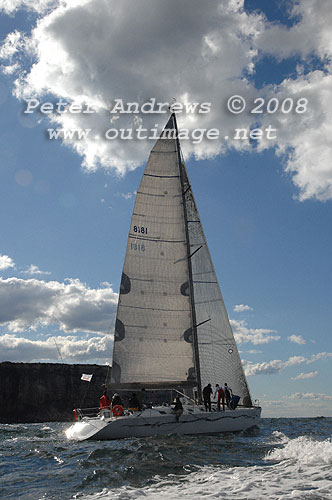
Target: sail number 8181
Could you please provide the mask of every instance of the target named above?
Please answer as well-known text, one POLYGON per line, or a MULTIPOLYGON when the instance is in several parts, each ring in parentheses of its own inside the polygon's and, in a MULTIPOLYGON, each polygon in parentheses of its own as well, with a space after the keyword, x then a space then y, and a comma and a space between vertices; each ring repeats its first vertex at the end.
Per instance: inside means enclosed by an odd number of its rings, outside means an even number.
POLYGON ((143 226, 138 226, 134 225, 133 227, 133 231, 136 233, 144 234, 148 234, 148 228, 143 226))

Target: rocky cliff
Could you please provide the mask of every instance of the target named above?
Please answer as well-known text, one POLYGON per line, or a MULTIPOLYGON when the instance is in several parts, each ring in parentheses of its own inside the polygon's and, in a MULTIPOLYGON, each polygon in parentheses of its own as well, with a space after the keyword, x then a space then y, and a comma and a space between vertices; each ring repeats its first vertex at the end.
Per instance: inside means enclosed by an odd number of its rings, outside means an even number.
POLYGON ((99 399, 103 391, 108 369, 106 366, 90 365, 78 365, 42 363, 20 363, 2 362, 0 366, 0 423, 24 423, 54 421, 73 421, 73 407, 98 407, 99 399), (93 375, 91 382, 82 381, 80 376, 84 373, 93 375))

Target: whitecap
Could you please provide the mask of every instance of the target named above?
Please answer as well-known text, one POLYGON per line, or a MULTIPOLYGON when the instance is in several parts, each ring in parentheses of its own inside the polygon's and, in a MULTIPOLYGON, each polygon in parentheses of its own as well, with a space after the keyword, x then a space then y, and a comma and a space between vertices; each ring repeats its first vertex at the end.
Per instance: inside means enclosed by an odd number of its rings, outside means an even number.
POLYGON ((301 464, 309 465, 332 464, 332 443, 331 439, 320 441, 314 440, 305 436, 301 436, 299 437, 288 441, 283 448, 276 448, 268 453, 265 458, 267 460, 274 460, 278 461, 285 460, 293 460, 301 464))

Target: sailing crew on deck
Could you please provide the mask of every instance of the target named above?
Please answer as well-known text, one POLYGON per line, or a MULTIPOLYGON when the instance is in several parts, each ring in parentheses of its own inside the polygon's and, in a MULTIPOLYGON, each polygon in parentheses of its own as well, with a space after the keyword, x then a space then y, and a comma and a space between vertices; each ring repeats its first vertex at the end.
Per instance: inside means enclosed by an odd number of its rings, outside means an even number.
POLYGON ((211 394, 213 393, 210 382, 203 390, 202 392, 203 396, 203 399, 206 411, 212 412, 211 411, 211 394))
POLYGON ((118 395, 120 394, 114 393, 114 396, 113 394, 111 405, 112 403, 112 408, 114 408, 116 406, 123 406, 123 404, 120 396, 118 395))
POLYGON ((136 393, 132 393, 132 395, 130 399, 129 400, 128 407, 130 410, 137 411, 141 410, 140 402, 139 401, 136 395, 136 393))
POLYGON ((100 399, 100 409, 110 409, 111 402, 108 397, 107 394, 106 389, 100 399))
POLYGON ((178 395, 175 399, 174 407, 172 408, 172 412, 175 413, 176 418, 176 422, 180 421, 179 420, 179 418, 183 412, 183 406, 181 402, 181 400, 179 396, 178 395))
POLYGON ((146 394, 145 388, 142 388, 141 391, 136 394, 136 396, 138 400, 140 405, 140 409, 142 409, 146 408, 145 402, 145 398, 146 394))
POLYGON ((232 390, 225 382, 224 386, 224 390, 226 401, 227 407, 230 408, 231 408, 230 404, 232 395, 232 390))

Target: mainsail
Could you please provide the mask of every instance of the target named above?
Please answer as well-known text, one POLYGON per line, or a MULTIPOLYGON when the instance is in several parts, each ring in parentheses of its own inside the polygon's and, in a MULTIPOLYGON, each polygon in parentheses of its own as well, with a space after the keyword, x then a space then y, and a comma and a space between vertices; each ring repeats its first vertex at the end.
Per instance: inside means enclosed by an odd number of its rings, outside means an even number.
POLYGON ((115 329, 112 371, 112 383, 122 386, 197 386, 199 394, 203 385, 227 382, 246 406, 252 404, 241 362, 211 259, 179 146, 175 115, 172 114, 160 138, 152 149, 136 198, 129 234, 122 276, 115 329))
MULTIPOLYGON (((193 375, 194 367, 192 346, 184 340, 184 333, 191 328, 191 308, 186 286, 188 279, 185 226, 180 175, 177 157, 176 141, 172 139, 159 139, 152 150, 137 194, 129 234, 121 284, 115 330, 115 336, 112 371, 112 378, 115 383, 130 384, 180 385, 194 382, 193 375)), ((173 118, 167 124, 166 129, 173 130, 173 118)))

